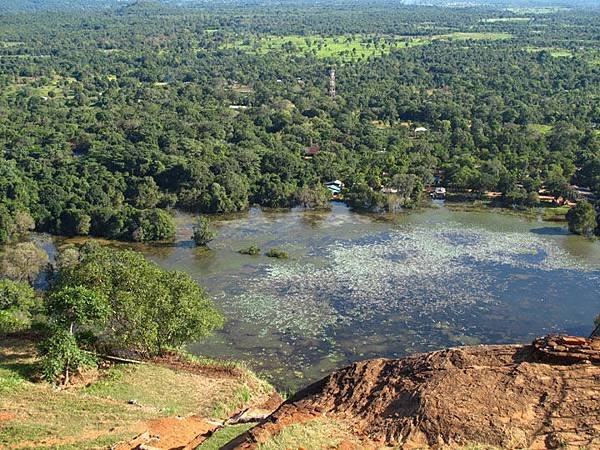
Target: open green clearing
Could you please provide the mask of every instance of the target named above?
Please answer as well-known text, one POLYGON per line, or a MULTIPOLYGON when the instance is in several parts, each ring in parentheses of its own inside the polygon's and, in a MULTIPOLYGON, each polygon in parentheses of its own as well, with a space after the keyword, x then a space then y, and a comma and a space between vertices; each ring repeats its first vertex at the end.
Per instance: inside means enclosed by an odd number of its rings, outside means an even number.
POLYGON ((554 6, 543 6, 541 7, 512 7, 506 8, 506 10, 515 14, 521 14, 525 15, 530 14, 540 15, 549 14, 553 14, 558 12, 570 10, 566 7, 554 6))
POLYGON ((253 54, 265 54, 271 52, 283 51, 300 55, 307 55, 311 54, 318 58, 324 58, 339 57, 346 60, 351 60, 373 56, 388 54, 393 49, 401 49, 430 44, 435 41, 497 40, 511 39, 512 35, 507 33, 457 32, 447 34, 428 36, 404 36, 400 35, 385 37, 380 37, 373 35, 354 35, 330 37, 289 35, 283 36, 265 35, 261 37, 252 37, 240 38, 223 45, 223 48, 234 49, 253 54))
POLYGON ((512 35, 508 33, 496 32, 498 33, 486 32, 455 32, 453 33, 433 36, 431 39, 434 40, 456 40, 460 41, 477 40, 489 40, 493 41, 511 39, 512 35))
POLYGON ((431 41, 426 39, 409 37, 396 37, 389 39, 378 39, 374 37, 360 36, 316 37, 291 36, 266 36, 255 39, 240 39, 225 45, 226 48, 237 49, 248 53, 261 54, 277 51, 284 51, 301 55, 307 55, 311 54, 319 58, 339 57, 349 60, 390 53, 392 48, 404 48, 427 44, 431 41))
POLYGON ((572 51, 567 49, 551 47, 538 47, 528 46, 523 49, 528 52, 535 53, 545 51, 549 53, 553 57, 559 58, 560 57, 570 57, 574 56, 572 51))
POLYGON ((528 127, 533 131, 539 133, 543 135, 550 133, 552 131, 553 127, 552 125, 542 124, 529 124, 528 127))
POLYGON ((24 45, 24 43, 19 41, 0 41, 0 48, 5 48, 16 47, 24 45))
POLYGON ((9 94, 14 94, 26 89, 28 94, 43 97, 56 96, 64 93, 69 90, 69 85, 78 81, 74 78, 70 77, 62 77, 56 75, 50 78, 46 77, 42 78, 26 77, 21 77, 7 87, 3 92, 9 94))
MULTIPOLYGON (((305 422, 293 424, 285 427, 256 448, 260 450, 303 449, 356 448, 361 448, 365 445, 353 435, 348 424, 342 421, 328 417, 324 417, 305 422)), ((246 431, 249 427, 241 425, 237 426, 224 428, 202 444, 197 450, 217 450, 222 445, 246 431)), ((499 450, 498 448, 486 445, 471 444, 460 448, 462 450, 499 450)), ((390 448, 381 446, 375 448, 390 448)))
POLYGON ((527 22, 533 19, 530 17, 503 17, 501 18, 492 18, 482 19, 482 22, 487 23, 494 23, 513 22, 527 22))
POLYGON ((291 425, 285 428, 267 442, 262 444, 257 448, 260 450, 275 450, 293 448, 336 448, 343 442, 347 442, 356 445, 361 445, 351 434, 347 425, 342 422, 328 418, 323 418, 304 423, 291 425))

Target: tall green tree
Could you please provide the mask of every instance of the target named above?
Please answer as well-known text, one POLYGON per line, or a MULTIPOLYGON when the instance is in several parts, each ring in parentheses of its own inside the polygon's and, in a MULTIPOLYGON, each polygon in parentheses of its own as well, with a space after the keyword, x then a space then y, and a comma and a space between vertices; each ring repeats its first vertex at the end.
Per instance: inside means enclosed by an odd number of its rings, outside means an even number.
POLYGON ((132 240, 140 242, 165 241, 175 238, 176 228, 173 217, 168 212, 161 209, 153 209, 149 210, 144 210, 138 213, 135 222, 134 229, 131 234, 132 240))
POLYGON ((393 188, 397 190, 397 195, 400 197, 402 206, 411 206, 417 204, 421 199, 424 187, 419 176, 412 174, 397 174, 392 179, 390 185, 393 188))
POLYGON ((131 251, 120 251, 101 247, 91 242, 82 247, 79 262, 64 267, 58 274, 54 289, 60 291, 65 288, 81 286, 107 296, 111 310, 106 327, 101 334, 100 344, 110 351, 136 352, 145 355, 153 355, 161 352, 170 345, 176 347, 200 338, 223 325, 223 317, 215 308, 212 302, 198 285, 185 273, 173 271, 165 271, 139 253, 131 251))
POLYGON ((0 282, 0 334, 12 333, 27 329, 31 321, 32 311, 35 305, 35 292, 31 286, 25 282, 14 281, 3 278, 0 282))
POLYGON ((569 230, 573 233, 591 237, 598 228, 597 214, 593 206, 588 201, 581 201, 567 212, 566 217, 569 224, 569 230))
POLYGON ((356 210, 363 211, 378 211, 383 209, 387 203, 385 195, 373 189, 365 183, 355 183, 345 195, 346 201, 350 207, 356 210))
POLYGON ((32 285, 42 270, 47 266, 49 259, 47 253, 32 242, 22 242, 17 244, 6 247, 0 263, 0 269, 5 276, 11 279, 19 281, 27 281, 32 285))
POLYGON ((306 208, 317 209, 322 209, 330 207, 331 193, 323 184, 316 184, 314 185, 305 185, 298 189, 296 193, 296 197, 299 204, 306 208))
POLYGON ((196 245, 203 247, 207 246, 214 238, 216 234, 210 227, 210 222, 208 218, 204 216, 200 216, 197 221, 193 228, 193 233, 192 238, 196 245))
POLYGON ((81 286, 69 286, 48 292, 45 303, 48 317, 52 320, 50 336, 40 344, 41 362, 43 375, 49 381, 53 382, 63 375, 63 384, 68 385, 72 371, 83 365, 90 365, 95 362, 94 358, 83 350, 77 338, 76 331, 82 332, 87 329, 102 330, 105 326, 111 311, 107 296, 97 291, 81 286))

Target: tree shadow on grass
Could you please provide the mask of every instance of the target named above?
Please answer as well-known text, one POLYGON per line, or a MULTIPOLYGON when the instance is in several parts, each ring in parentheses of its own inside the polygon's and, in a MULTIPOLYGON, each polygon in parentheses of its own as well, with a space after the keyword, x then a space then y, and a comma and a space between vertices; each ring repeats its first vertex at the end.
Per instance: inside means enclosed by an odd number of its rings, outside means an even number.
POLYGON ((36 381, 38 373, 38 365, 34 358, 35 352, 34 348, 16 346, 14 347, 9 344, 11 343, 0 342, 0 370, 4 370, 12 373, 24 379, 31 381, 36 381))
POLYGON ((543 227, 539 228, 531 229, 530 232, 538 235, 555 236, 561 236, 570 235, 569 231, 565 228, 559 227, 543 227))
POLYGON ((15 362, 6 361, 3 357, 0 361, 0 369, 4 369, 8 371, 12 372, 20 377, 29 381, 37 381, 37 364, 32 362, 14 361, 15 362))

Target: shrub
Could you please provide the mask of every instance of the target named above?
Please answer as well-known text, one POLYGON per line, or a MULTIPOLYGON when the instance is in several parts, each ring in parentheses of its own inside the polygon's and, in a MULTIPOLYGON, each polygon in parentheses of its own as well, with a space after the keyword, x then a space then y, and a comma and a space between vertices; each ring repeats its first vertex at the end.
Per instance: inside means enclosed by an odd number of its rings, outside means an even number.
POLYGON ((197 246, 205 246, 214 239, 216 233, 210 229, 210 223, 208 219, 204 216, 200 216, 198 220, 193 229, 193 234, 192 238, 197 246))
POLYGON ((134 229, 131 234, 132 240, 140 242, 149 242, 170 240, 174 238, 176 230, 174 219, 167 211, 160 209, 141 210, 134 219, 134 229))
POLYGON ((255 256, 260 254, 261 253, 261 249, 257 246, 255 245, 251 245, 251 246, 239 250, 238 253, 242 254, 255 256))
POLYGON ((274 248, 271 249, 265 253, 266 256, 274 258, 282 259, 286 259, 288 258, 288 254, 284 251, 280 249, 274 248))
POLYGON ((566 215, 569 225, 569 230, 573 233, 588 236, 592 236, 598 225, 597 222, 595 209, 588 201, 581 201, 574 207, 569 210, 566 215))
POLYGON ((22 282, 18 282, 5 279, 0 281, 0 334, 11 333, 21 331, 28 328, 31 322, 31 311, 35 304, 35 293, 32 287, 28 283, 22 282))
POLYGON ((91 355, 81 350, 74 335, 67 330, 61 327, 57 327, 52 330, 51 336, 39 345, 40 354, 42 355, 41 362, 42 377, 50 382, 56 382, 60 380, 61 376, 64 376, 63 384, 68 385, 70 372, 82 366, 93 366, 96 362, 95 358, 91 355))

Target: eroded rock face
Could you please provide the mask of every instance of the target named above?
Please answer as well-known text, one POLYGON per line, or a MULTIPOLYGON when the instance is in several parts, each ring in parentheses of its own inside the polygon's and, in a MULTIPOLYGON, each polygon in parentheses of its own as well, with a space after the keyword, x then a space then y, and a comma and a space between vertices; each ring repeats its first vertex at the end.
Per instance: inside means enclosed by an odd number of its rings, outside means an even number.
POLYGON ((263 423, 250 431, 229 448, 251 449, 287 425, 326 415, 349 423, 356 434, 373 445, 392 445, 407 449, 430 447, 437 448, 458 447, 471 443, 487 444, 512 449, 579 448, 600 449, 600 341, 562 336, 550 336, 525 346, 481 346, 449 349, 396 360, 379 359, 359 362, 338 371, 301 391, 287 401, 263 423))
POLYGON ((541 353, 543 358, 550 362, 555 361, 560 364, 564 364, 580 362, 600 363, 600 339, 587 339, 582 337, 578 337, 559 335, 551 335, 546 337, 536 339, 532 344, 537 353, 541 353))

